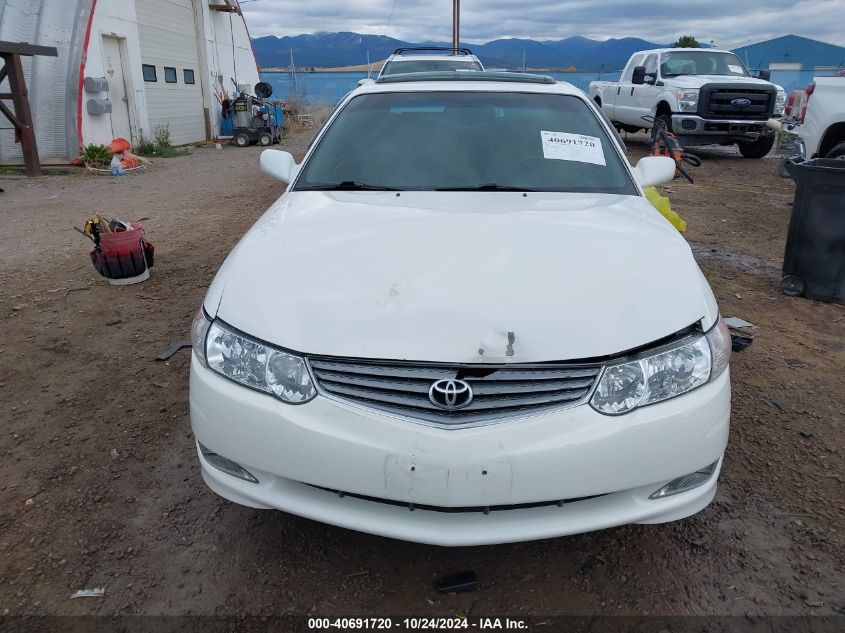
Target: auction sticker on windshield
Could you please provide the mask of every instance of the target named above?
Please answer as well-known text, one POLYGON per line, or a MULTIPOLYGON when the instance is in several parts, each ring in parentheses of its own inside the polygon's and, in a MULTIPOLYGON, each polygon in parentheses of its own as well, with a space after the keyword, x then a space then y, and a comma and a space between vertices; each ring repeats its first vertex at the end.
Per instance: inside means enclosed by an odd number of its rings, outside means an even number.
POLYGON ((541 131, 544 158, 549 159, 574 161, 606 166, 604 154, 601 141, 598 137, 560 132, 541 131))
POLYGON ((728 67, 731 72, 738 74, 743 74, 743 68, 737 65, 733 65, 729 64, 728 67))

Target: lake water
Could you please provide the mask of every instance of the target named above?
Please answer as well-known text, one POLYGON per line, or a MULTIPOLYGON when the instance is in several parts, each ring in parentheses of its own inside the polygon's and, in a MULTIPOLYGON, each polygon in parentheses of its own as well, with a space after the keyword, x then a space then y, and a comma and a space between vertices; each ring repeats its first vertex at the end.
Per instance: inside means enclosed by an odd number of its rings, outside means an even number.
MULTIPOLYGON (((306 104, 335 104, 347 93, 356 87, 359 80, 367 77, 367 73, 333 72, 297 73, 295 83, 290 73, 263 72, 260 78, 274 87, 274 96, 282 99, 300 93, 306 104)), ((772 81, 789 91, 798 88, 804 88, 812 80, 814 75, 820 76, 833 74, 828 71, 772 71, 772 81)), ((569 82, 587 93, 590 81, 599 80, 618 81, 621 70, 601 73, 589 72, 561 73, 544 73, 560 81, 569 82)))
MULTIPOLYGON (((274 87, 274 97, 285 99, 290 96, 300 94, 306 104, 335 104, 347 93, 355 88, 359 80, 367 77, 367 73, 335 72, 296 73, 295 83, 290 73, 262 72, 261 79, 274 87)), ((590 73, 586 72, 566 73, 544 73, 560 81, 568 82, 586 92, 590 82, 598 79, 614 81, 619 79, 620 72, 590 73)))

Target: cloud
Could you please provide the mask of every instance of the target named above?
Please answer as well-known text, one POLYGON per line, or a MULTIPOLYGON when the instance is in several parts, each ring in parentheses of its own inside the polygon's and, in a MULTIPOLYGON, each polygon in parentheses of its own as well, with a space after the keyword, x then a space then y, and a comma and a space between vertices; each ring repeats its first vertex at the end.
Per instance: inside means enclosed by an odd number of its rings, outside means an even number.
MULTIPOLYGON (((790 33, 845 45, 842 17, 845 13, 845 0, 753 0, 729 3, 722 0, 655 0, 648 2, 620 0, 461 0, 461 41, 476 43, 504 37, 555 39, 576 35, 598 39, 636 37, 658 42, 667 42, 682 34, 692 34, 701 41, 714 41, 719 47, 733 47, 790 33)), ((307 0, 252 0, 241 5, 252 35, 296 35, 302 33, 348 31, 389 36, 410 41, 450 41, 452 0, 307 0), (389 26, 388 20, 395 1, 396 8, 389 26)))

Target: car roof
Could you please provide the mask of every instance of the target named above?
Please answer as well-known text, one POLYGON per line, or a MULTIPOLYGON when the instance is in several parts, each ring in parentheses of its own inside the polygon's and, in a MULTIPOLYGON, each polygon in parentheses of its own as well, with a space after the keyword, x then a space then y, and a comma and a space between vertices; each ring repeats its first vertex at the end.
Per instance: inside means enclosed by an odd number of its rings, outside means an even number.
POLYGON ((643 50, 632 53, 631 58, 635 55, 652 54, 658 54, 670 52, 698 52, 721 53, 728 53, 735 54, 733 51, 710 48, 660 48, 658 49, 653 49, 643 50))
POLYGON ((478 92, 522 92, 572 95, 587 100, 583 92, 573 85, 566 82, 560 82, 546 76, 518 73, 481 71, 470 73, 451 72, 430 72, 388 76, 360 86, 351 92, 350 96, 378 93, 455 91, 478 92))
POLYGON ((385 61, 390 62, 412 61, 423 60, 429 61, 431 60, 440 61, 458 61, 475 62, 479 59, 473 54, 464 55, 442 54, 407 54, 392 55, 385 61))

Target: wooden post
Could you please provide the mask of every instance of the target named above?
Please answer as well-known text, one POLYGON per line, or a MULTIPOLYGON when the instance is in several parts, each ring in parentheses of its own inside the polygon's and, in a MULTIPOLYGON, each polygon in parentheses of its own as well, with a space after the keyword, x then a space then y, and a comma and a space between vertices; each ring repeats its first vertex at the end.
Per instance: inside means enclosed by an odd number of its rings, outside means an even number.
POLYGON ((20 142, 25 165, 25 172, 27 176, 33 177, 41 175, 40 163, 32 121, 27 91, 20 56, 16 54, 4 54, 5 67, 11 91, 11 98, 14 108, 15 120, 11 121, 16 129, 16 141, 20 142))
POLYGON ((0 93, 0 111, 11 123, 15 130, 15 142, 20 142, 25 165, 26 176, 41 176, 41 170, 25 79, 21 62, 21 55, 40 55, 57 56, 57 51, 55 47, 36 46, 23 43, 0 42, 0 55, 5 63, 0 70, 0 84, 4 78, 8 80, 10 93, 0 93), (10 110, 2 101, 11 99, 14 111, 10 110))

